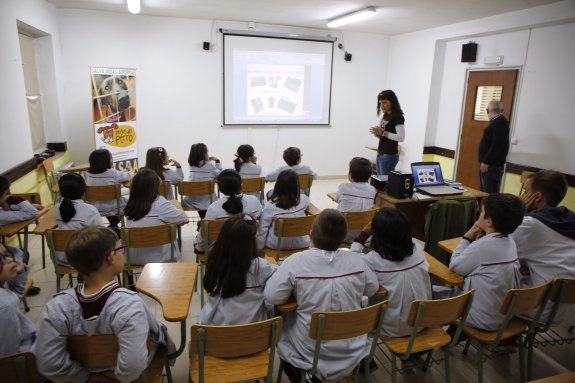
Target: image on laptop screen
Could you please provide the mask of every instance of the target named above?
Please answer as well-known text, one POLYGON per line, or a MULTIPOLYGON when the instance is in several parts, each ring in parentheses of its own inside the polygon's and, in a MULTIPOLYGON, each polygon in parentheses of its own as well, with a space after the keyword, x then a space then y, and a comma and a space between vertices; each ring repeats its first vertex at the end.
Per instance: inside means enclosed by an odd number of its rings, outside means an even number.
POLYGON ((428 186, 443 185, 444 181, 439 163, 415 163, 411 165, 416 188, 417 187, 424 186, 428 186))

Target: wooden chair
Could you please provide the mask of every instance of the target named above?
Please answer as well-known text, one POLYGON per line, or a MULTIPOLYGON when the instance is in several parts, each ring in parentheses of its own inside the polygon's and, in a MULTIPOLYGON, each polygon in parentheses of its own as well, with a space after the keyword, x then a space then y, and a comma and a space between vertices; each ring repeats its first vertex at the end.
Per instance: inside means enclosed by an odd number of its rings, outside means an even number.
POLYGON ((2 382, 19 383, 34 383, 39 381, 39 374, 36 365, 36 360, 34 354, 30 352, 26 352, 22 353, 19 353, 6 356, 0 358, 0 370, 2 374, 2 382))
MULTIPOLYGON (((28 230, 28 225, 24 230, 17 233, 17 237, 19 244, 19 248, 26 250, 24 257, 24 263, 28 263, 29 252, 27 252, 28 230), (23 243, 20 234, 24 234, 24 245, 23 243)), ((40 193, 36 192, 30 193, 13 193, 12 196, 21 198, 33 204, 41 204, 41 200, 40 193)), ((4 238, 1 239, 4 241, 4 238)))
POLYGON ((534 321, 526 338, 526 346, 528 351, 527 366, 527 380, 531 380, 533 371, 533 348, 541 346, 571 344, 575 339, 575 335, 563 336, 553 329, 553 323, 558 311, 562 305, 570 305, 575 304, 575 279, 571 278, 564 278, 560 277, 553 280, 549 297, 549 301, 552 305, 549 315, 546 321, 542 323, 534 321))
POLYGON ((36 222, 36 227, 32 233, 41 237, 41 242, 42 264, 42 268, 45 268, 45 235, 47 230, 56 228, 57 226, 55 207, 53 206, 49 208, 47 213, 38 218, 36 222))
POLYGON ((276 346, 281 335, 283 321, 281 317, 276 317, 271 319, 244 325, 228 326, 212 326, 195 324, 191 328, 191 340, 189 345, 190 359, 190 382, 202 383, 207 382, 227 382, 256 381, 263 378, 268 383, 272 382, 273 369, 274 365, 276 346))
POLYGON ((86 186, 86 190, 84 198, 85 202, 90 202, 105 201, 116 200, 116 206, 115 213, 106 215, 109 216, 115 216, 119 218, 122 223, 122 227, 124 224, 124 217, 123 210, 121 206, 121 184, 115 184, 111 185, 106 185, 86 186))
POLYGON ((264 195, 265 181, 266 183, 265 177, 259 177, 255 178, 242 178, 241 189, 243 193, 259 193, 259 198, 261 203, 264 204, 264 195))
POLYGON ((306 249, 298 249, 282 250, 281 247, 283 238, 288 237, 296 237, 309 235, 311 229, 317 215, 309 215, 302 217, 276 217, 274 221, 274 233, 277 238, 275 249, 267 248, 263 249, 265 255, 275 259, 277 262, 293 254, 306 249))
POLYGON ((520 180, 521 186, 519 194, 520 195, 523 193, 524 189, 524 185, 526 181, 534 172, 530 171, 522 171, 520 176, 520 180))
POLYGON ((167 197, 170 193, 171 188, 172 186, 169 181, 164 181, 166 180, 162 181, 161 182, 159 186, 159 194, 164 197, 167 198, 167 197))
POLYGON ((303 174, 298 176, 300 189, 304 190, 308 190, 307 196, 308 195, 309 196, 311 189, 313 181, 313 175, 311 174, 303 174))
POLYGON ((453 298, 435 300, 417 300, 412 302, 406 323, 413 328, 410 336, 394 337, 380 336, 383 343, 391 353, 392 359, 392 382, 395 383, 397 378, 397 358, 403 361, 409 359, 412 353, 429 351, 425 362, 424 369, 428 366, 432 359, 433 351, 437 348, 442 348, 444 352, 446 382, 450 382, 449 349, 457 344, 473 300, 474 289, 453 298), (455 333, 452 338, 442 327, 455 321, 460 320, 455 333), (424 329, 418 332, 420 328, 424 329))
MULTIPOLYGON (((67 349, 71 358, 87 368, 94 369, 101 369, 112 368, 116 366, 119 349, 118 339, 115 334, 108 334, 104 335, 82 336, 79 335, 67 337, 67 349)), ((160 346, 148 368, 144 370, 136 382, 160 383, 162 379, 162 372, 165 365, 169 376, 169 364, 167 360, 167 347, 160 346)), ((151 342, 148 338, 148 353, 151 349, 151 342)))
POLYGON ((67 274, 69 283, 68 287, 73 286, 73 276, 79 273, 75 269, 70 267, 59 265, 56 253, 57 251, 64 252, 71 236, 79 229, 66 230, 56 229, 51 229, 46 231, 47 240, 49 249, 50 257, 53 263, 56 276, 56 284, 57 292, 61 291, 61 277, 67 274))
POLYGON ((203 241, 203 246, 204 254, 197 254, 197 261, 199 265, 200 269, 200 282, 201 308, 204 304, 204 286, 203 282, 205 271, 205 267, 207 259, 210 249, 210 241, 215 241, 219 236, 219 234, 226 220, 225 219, 219 220, 205 220, 205 219, 200 222, 200 231, 203 241))
POLYGON ((571 383, 575 382, 575 372, 567 372, 560 374, 556 375, 530 382, 531 383, 571 383))
POLYGON ((531 328, 532 324, 528 327, 522 320, 513 317, 527 313, 539 307, 534 319, 534 323, 539 319, 549 295, 552 281, 549 281, 541 285, 531 288, 519 289, 510 289, 505 295, 498 311, 505 316, 497 331, 487 331, 468 326, 464 326, 464 332, 469 337, 463 353, 465 354, 472 343, 477 350, 476 364, 478 371, 478 383, 483 382, 483 369, 484 353, 494 350, 499 344, 503 340, 515 337, 517 341, 520 365, 520 381, 525 382, 524 342, 521 335, 525 333, 534 331, 531 328))
MULTIPOLYGON (((371 209, 366 211, 354 211, 342 212, 346 220, 348 233, 352 230, 362 230, 367 224, 371 222, 374 216, 380 208, 375 207, 371 209)), ((349 248, 352 245, 349 243, 344 243, 340 246, 349 248)))
POLYGON ((46 183, 51 194, 52 200, 55 205, 61 199, 58 182, 59 177, 54 167, 53 158, 47 158, 41 163, 41 167, 43 171, 45 178, 46 183))
POLYGON ((124 272, 124 286, 128 286, 128 276, 133 276, 135 271, 139 273, 143 269, 144 265, 132 264, 131 258, 133 249, 151 248, 160 246, 170 244, 170 262, 176 262, 175 255, 176 248, 175 242, 177 239, 177 225, 174 223, 166 223, 166 224, 144 227, 123 227, 120 232, 120 236, 124 245, 126 246, 125 250, 126 258, 126 268, 124 272))
MULTIPOLYGON (((215 182, 212 178, 212 180, 200 181, 183 181, 178 183, 177 190, 180 196, 180 201, 185 212, 186 211, 199 211, 195 208, 187 207, 184 202, 184 197, 191 197, 210 196, 210 203, 212 203, 214 199, 215 186, 215 182)), ((197 222, 199 218, 195 220, 192 219, 192 222, 197 222)))

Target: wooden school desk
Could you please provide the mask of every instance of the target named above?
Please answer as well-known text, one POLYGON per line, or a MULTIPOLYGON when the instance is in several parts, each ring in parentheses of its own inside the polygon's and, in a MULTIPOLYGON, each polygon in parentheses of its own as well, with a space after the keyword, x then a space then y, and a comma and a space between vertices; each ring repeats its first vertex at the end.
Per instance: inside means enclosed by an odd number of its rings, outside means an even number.
POLYGON ((441 241, 438 242, 437 245, 439 248, 451 254, 452 254, 455 249, 459 244, 462 239, 462 237, 458 237, 456 238, 448 239, 441 241))
POLYGON ((2 240, 2 243, 5 243, 5 239, 23 232, 24 236, 23 248, 25 251, 24 258, 24 263, 28 263, 28 259, 29 255, 28 250, 28 226, 35 223, 39 218, 48 213, 49 209, 48 208, 44 208, 39 211, 37 216, 27 220, 16 222, 9 224, 0 227, 0 236, 2 240))
POLYGON ((47 230, 56 228, 57 226, 55 207, 52 206, 48 208, 48 212, 38 219, 33 234, 41 236, 42 263, 42 268, 45 268, 45 234, 47 230))
POLYGON ((81 173, 86 171, 89 170, 90 166, 89 163, 84 163, 75 166, 63 169, 59 169, 58 172, 61 173, 81 173))

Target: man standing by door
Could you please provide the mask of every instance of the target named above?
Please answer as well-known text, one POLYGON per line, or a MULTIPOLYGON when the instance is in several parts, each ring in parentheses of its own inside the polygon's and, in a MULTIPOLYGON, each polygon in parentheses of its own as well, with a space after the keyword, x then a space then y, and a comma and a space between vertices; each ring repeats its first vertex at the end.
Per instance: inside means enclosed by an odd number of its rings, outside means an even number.
POLYGON ((484 129, 483 136, 479 145, 480 179, 480 190, 489 193, 499 192, 505 163, 509 148, 509 124, 503 113, 503 105, 501 101, 491 100, 487 107, 487 113, 491 123, 484 129))

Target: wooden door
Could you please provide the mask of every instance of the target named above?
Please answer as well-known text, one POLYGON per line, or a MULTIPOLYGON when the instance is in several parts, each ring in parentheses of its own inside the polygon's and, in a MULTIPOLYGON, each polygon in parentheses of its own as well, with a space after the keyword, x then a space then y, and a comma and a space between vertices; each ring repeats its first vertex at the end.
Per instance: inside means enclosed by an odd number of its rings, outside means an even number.
POLYGON ((511 116, 518 70, 497 70, 493 71, 469 71, 467 89, 465 100, 464 115, 460 137, 456 173, 456 180, 474 189, 480 189, 479 172, 478 149, 483 133, 484 128, 489 124, 485 111, 488 102, 492 99, 498 99, 503 102, 503 113, 509 121, 511 116))

